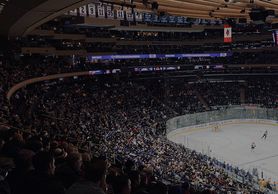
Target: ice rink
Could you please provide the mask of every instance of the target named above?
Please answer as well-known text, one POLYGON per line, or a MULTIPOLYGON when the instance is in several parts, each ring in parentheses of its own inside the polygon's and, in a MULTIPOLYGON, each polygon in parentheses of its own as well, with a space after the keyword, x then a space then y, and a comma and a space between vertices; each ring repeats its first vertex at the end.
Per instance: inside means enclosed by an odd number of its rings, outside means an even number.
POLYGON ((264 178, 270 178, 274 181, 278 181, 278 126, 266 124, 249 124, 244 123, 240 124, 232 124, 220 126, 219 132, 213 132, 211 127, 209 127, 197 130, 186 131, 182 131, 169 138, 174 142, 185 145, 187 147, 214 157, 221 161, 225 161, 231 164, 236 165, 243 169, 250 170, 253 168, 258 168, 259 172, 263 171, 264 178), (261 138, 265 130, 268 130, 268 135, 266 140, 262 139, 261 138), (251 142, 255 142, 256 146, 255 150, 251 151, 251 142))

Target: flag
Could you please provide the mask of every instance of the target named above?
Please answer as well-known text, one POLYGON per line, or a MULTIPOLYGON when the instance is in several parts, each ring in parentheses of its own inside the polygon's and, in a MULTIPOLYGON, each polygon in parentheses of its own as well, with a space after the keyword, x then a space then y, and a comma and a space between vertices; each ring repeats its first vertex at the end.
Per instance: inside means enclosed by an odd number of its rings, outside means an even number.
POLYGON ((231 26, 228 25, 224 25, 224 42, 227 43, 231 43, 232 41, 232 30, 231 26))

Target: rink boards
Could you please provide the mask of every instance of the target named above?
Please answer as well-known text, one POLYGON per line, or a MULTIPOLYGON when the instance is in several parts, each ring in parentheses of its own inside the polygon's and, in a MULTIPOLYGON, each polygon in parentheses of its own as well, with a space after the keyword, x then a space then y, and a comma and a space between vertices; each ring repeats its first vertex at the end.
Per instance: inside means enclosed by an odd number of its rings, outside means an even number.
POLYGON ((217 158, 220 161, 224 161, 249 171, 256 167, 260 173, 263 172, 263 178, 272 178, 272 181, 278 181, 278 166, 277 168, 278 160, 278 122, 273 120, 259 119, 230 119, 232 120, 227 120, 191 126, 181 128, 172 130, 167 134, 167 138, 171 141, 197 151, 206 155, 217 158), (257 146, 255 150, 251 151, 250 146, 252 142, 255 142, 257 146), (269 132, 266 140, 261 138, 266 129, 269 132), (219 126, 219 132, 213 132, 214 126, 219 126))
POLYGON ((202 130, 206 130, 211 129, 216 126, 219 126, 220 129, 226 125, 241 124, 256 124, 267 125, 278 126, 278 121, 262 119, 230 119, 232 120, 228 120, 213 122, 197 125, 185 127, 173 130, 167 134, 167 138, 172 141, 174 141, 176 137, 176 136, 188 134, 198 131, 202 130))

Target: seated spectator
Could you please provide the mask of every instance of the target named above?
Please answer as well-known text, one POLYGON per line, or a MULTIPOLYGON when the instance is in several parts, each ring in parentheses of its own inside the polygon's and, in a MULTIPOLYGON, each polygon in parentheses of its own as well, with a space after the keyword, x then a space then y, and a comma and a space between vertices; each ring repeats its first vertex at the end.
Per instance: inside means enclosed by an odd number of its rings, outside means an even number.
POLYGON ((35 154, 33 151, 27 149, 23 149, 18 152, 17 155, 14 160, 15 164, 15 169, 11 172, 9 173, 8 177, 8 181, 11 187, 11 193, 14 194, 20 194, 22 191, 23 185, 23 181, 27 175, 33 168, 32 159, 35 154))
POLYGON ((132 187, 132 193, 136 193, 134 192, 138 190, 136 189, 139 189, 140 184, 141 180, 141 177, 139 172, 134 170, 129 173, 129 177, 131 181, 132 187))
POLYGON ((77 153, 72 153, 68 155, 65 162, 59 166, 57 168, 56 173, 57 177, 61 180, 65 187, 65 188, 69 188, 70 186, 80 178, 81 171, 82 159, 81 154, 77 153))
POLYGON ((9 184, 7 180, 7 177, 8 173, 12 167, 13 166, 13 162, 12 162, 11 158, 5 157, 0 157, 0 193, 3 194, 11 194, 11 189, 9 184))
POLYGON ((112 183, 114 194, 130 194, 131 192, 131 182, 129 178, 127 177, 129 176, 121 175, 116 177, 115 178, 113 184, 112 183))
POLYGON ((107 164, 105 161, 101 160, 94 160, 96 161, 86 163, 85 162, 83 172, 84 170, 84 175, 83 179, 80 180, 75 183, 67 190, 66 194, 105 194, 105 193, 107 189, 106 182, 106 178, 107 164))
POLYGON ((33 163, 35 170, 33 171, 29 174, 24 182, 24 186, 23 193, 34 194, 39 194, 37 193, 44 194, 61 194, 65 193, 65 189, 55 176, 54 177, 55 171, 55 160, 52 154, 48 152, 43 151, 38 153, 33 157, 33 163))

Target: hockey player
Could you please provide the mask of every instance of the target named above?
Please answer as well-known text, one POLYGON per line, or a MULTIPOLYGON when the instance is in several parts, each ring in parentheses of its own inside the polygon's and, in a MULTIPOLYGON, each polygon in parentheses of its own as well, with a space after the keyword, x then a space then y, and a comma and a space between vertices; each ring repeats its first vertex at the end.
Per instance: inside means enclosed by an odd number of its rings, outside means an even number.
POLYGON ((268 131, 266 130, 261 138, 262 139, 266 139, 268 134, 268 131))
POLYGON ((251 151, 255 151, 253 150, 257 147, 256 146, 255 142, 252 142, 251 147, 251 151))

